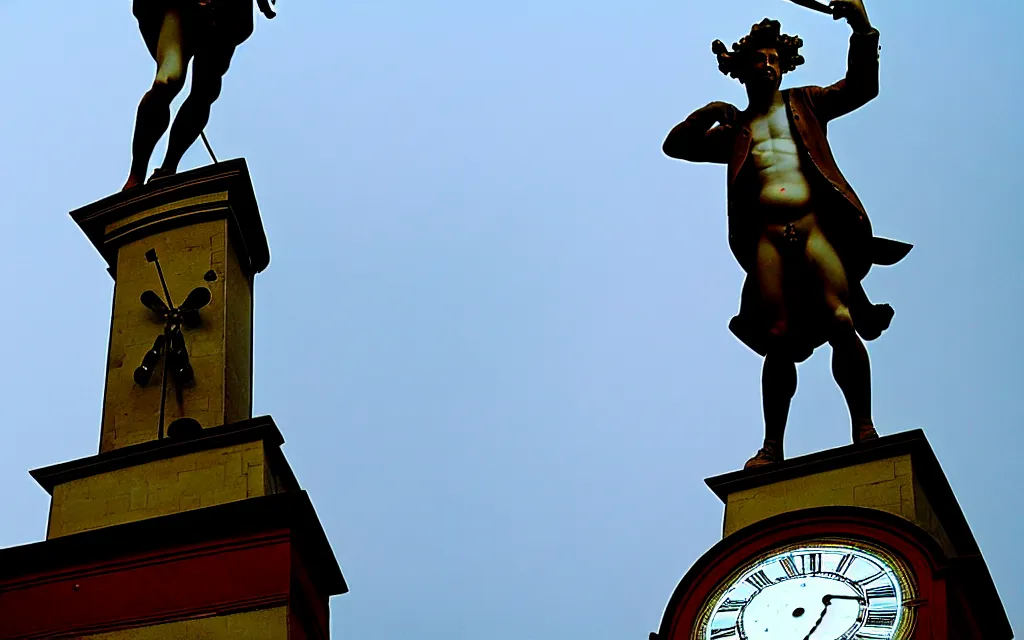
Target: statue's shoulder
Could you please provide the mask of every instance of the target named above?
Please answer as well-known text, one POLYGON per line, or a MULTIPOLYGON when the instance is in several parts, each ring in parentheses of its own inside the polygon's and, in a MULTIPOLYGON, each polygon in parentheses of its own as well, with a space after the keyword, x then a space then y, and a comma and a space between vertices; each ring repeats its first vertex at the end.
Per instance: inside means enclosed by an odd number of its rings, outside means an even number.
POLYGON ((823 88, 817 85, 800 85, 802 86, 792 87, 783 91, 784 94, 789 94, 790 96, 807 97, 813 96, 815 93, 820 92, 823 88))
POLYGON ((814 109, 816 101, 821 94, 826 90, 822 87, 817 85, 801 85, 803 86, 793 87, 788 89, 783 92, 788 102, 792 105, 796 104, 801 107, 814 109))

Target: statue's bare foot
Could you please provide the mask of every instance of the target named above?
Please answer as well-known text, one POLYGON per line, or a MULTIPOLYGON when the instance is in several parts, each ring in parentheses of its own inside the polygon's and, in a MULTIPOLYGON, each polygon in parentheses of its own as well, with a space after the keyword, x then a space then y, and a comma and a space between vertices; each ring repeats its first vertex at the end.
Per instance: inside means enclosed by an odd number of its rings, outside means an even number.
POLYGON ((784 458, 781 446, 774 442, 766 441, 763 447, 750 459, 745 464, 743 469, 751 469, 781 462, 784 458))
POLYGON ((863 424, 855 425, 853 429, 853 439, 854 443, 859 443, 877 439, 880 438, 872 423, 868 422, 863 424))

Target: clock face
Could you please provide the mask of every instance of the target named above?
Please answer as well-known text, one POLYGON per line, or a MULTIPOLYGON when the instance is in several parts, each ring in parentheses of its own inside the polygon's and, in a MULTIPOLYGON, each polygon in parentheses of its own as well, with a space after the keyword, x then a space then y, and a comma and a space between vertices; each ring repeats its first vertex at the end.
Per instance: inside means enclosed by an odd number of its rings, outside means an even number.
POLYGON ((788 547, 759 558, 736 572, 705 606, 701 623, 694 635, 695 640, 902 640, 909 638, 911 621, 903 605, 908 595, 908 573, 896 559, 881 551, 857 544, 823 542, 788 547))

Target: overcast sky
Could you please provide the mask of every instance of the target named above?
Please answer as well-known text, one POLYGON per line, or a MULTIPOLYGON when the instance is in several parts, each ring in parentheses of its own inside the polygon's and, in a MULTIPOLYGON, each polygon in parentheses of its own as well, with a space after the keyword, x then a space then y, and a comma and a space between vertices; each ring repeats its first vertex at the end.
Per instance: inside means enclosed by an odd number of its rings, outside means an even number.
MULTIPOLYGON (((740 85, 718 72, 709 42, 733 43, 766 15, 804 39, 806 62, 785 84, 828 84, 843 75, 849 27, 781 0, 570 1, 283 0, 278 20, 263 21, 237 54, 206 132, 220 158, 247 158, 272 251, 272 265, 256 279, 255 414, 272 414, 287 440, 284 452, 315 504, 352 591, 332 600, 332 629, 340 637, 367 639, 642 639, 657 628, 669 595, 692 563, 720 538, 722 506, 702 479, 736 469, 760 446, 759 358, 732 337, 726 324, 737 309, 742 274, 726 246, 724 168, 671 161, 660 154, 663 135, 690 111, 714 99, 746 105, 740 85)), ((838 162, 871 214, 877 234, 917 245, 902 264, 870 272, 868 294, 895 307, 894 326, 871 347, 876 423, 883 434, 923 427, 968 517, 1014 624, 1024 608, 1022 397, 1020 150, 1020 2, 868 2, 869 15, 881 34, 881 95, 828 128, 838 162)), ((0 212, 6 241, 0 255, 2 370, 0 374, 0 547, 38 541, 45 535, 48 497, 27 470, 97 453, 112 282, 101 259, 66 213, 118 190, 126 177, 134 111, 154 72, 127 2, 0 1, 0 57, 5 60, 0 108, 0 212)), ((824 348, 802 366, 786 446, 793 456, 848 443, 848 417, 824 348)), ((183 170, 209 162, 198 144, 186 155, 183 170)))

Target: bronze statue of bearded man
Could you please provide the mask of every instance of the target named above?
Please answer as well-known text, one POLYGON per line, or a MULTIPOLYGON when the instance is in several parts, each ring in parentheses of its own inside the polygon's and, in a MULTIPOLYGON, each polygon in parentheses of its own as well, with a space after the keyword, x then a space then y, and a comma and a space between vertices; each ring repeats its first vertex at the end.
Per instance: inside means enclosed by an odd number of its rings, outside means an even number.
POLYGON ((670 132, 662 148, 668 156, 686 161, 719 163, 727 166, 729 242, 733 254, 747 274, 741 296, 740 310, 729 327, 742 342, 765 358, 761 385, 766 434, 763 446, 747 463, 747 468, 782 461, 784 431, 796 385, 796 365, 827 341, 833 349, 832 370, 849 406, 854 443, 877 438, 871 412, 870 363, 863 341, 877 338, 889 325, 894 313, 890 305, 870 303, 861 283, 872 264, 889 265, 900 261, 912 246, 874 236, 865 208, 837 166, 826 138, 826 123, 862 106, 878 94, 879 32, 871 26, 861 0, 837 0, 831 3, 834 18, 845 17, 852 28, 846 77, 827 87, 809 86, 780 90, 782 76, 803 63, 801 38, 782 34, 778 21, 765 19, 729 51, 719 40, 711 44, 721 70, 743 83, 750 103, 743 112, 724 102, 713 102, 693 113, 670 132))

